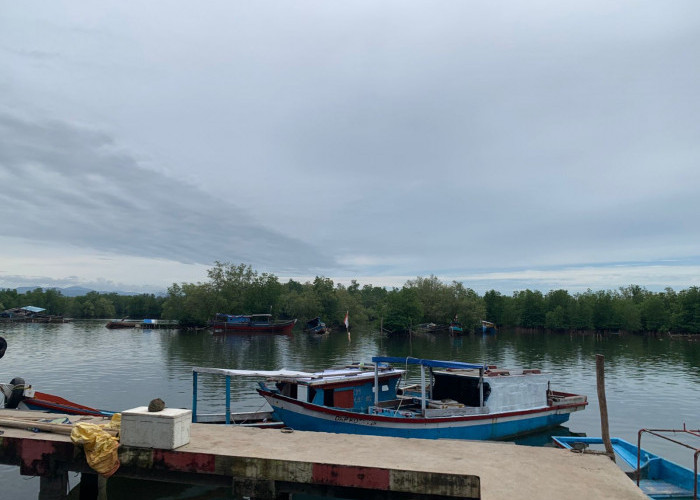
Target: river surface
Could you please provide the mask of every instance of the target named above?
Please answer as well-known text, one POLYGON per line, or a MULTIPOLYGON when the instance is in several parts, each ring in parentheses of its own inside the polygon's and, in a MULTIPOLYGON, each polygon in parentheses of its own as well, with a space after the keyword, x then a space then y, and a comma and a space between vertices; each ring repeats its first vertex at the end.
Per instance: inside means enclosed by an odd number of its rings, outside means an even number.
MULTIPOLYGON (((452 337, 447 334, 393 337, 356 327, 349 338, 346 332, 333 332, 324 336, 314 336, 295 330, 293 336, 215 336, 208 331, 150 330, 106 330, 106 321, 78 321, 64 324, 0 324, 0 334, 8 343, 7 353, 0 361, 0 377, 4 383, 20 376, 37 390, 52 393, 83 404, 115 412, 145 405, 158 396, 171 408, 192 408, 192 366, 244 369, 280 369, 316 370, 358 361, 369 361, 373 355, 404 356, 494 364, 506 368, 541 368, 551 374, 552 389, 588 395, 589 407, 572 415, 565 428, 556 429, 552 434, 575 433, 598 436, 601 428, 595 373, 596 354, 605 355, 605 383, 611 435, 635 442, 640 428, 700 428, 700 341, 621 335, 522 334, 503 330, 492 336, 472 335, 452 337)), ((0 465, 0 499, 31 500, 38 498, 39 479, 20 476, 18 467, 0 465)), ((203 492, 194 488, 174 492, 164 486, 156 492, 147 483, 128 486, 130 500, 159 499, 227 498, 219 492, 203 492)), ((225 381, 217 376, 199 375, 199 411, 223 410, 225 381)), ((266 407, 255 392, 256 380, 232 380, 232 392, 237 408, 252 410, 266 407)), ((645 436, 643 445, 692 469, 692 451, 645 436)), ((516 441, 524 445, 549 445, 551 432, 516 441)), ((419 381, 419 371, 410 366, 408 380, 419 381)), ((79 482, 79 476, 71 473, 69 479, 71 487, 79 482)), ((122 495, 110 494, 112 500, 122 495)))

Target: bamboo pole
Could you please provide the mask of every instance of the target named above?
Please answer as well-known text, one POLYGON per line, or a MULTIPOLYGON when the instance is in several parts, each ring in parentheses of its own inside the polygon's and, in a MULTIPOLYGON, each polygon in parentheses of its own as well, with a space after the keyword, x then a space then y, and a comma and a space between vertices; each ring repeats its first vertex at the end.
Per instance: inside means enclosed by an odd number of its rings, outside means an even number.
MULTIPOLYGON (((74 426, 73 424, 63 424, 57 423, 39 422, 32 420, 24 420, 17 418, 2 418, 0 421, 0 426, 20 429, 34 432, 38 431, 55 433, 59 434, 70 435, 74 426)), ((103 428, 104 431, 112 435, 118 434, 117 430, 103 428)))
POLYGON ((604 369, 604 356, 600 354, 596 354, 596 371, 597 391, 599 403, 601 423, 601 434, 606 453, 615 462, 615 455, 612 446, 609 433, 607 404, 605 392, 604 369))
POLYGON ((73 428, 73 426, 69 424, 61 424, 32 421, 26 421, 11 419, 0 419, 0 426, 20 429, 32 431, 42 431, 70 435, 73 428))

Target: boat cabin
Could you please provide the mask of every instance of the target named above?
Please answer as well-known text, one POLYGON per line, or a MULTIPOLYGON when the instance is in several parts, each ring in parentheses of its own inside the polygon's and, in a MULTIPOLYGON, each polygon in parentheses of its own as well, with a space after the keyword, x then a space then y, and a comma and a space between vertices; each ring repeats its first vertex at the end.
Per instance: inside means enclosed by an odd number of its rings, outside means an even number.
MULTIPOLYGON (((404 401, 401 405, 402 409, 411 409, 424 416, 439 416, 504 412, 547 407, 550 394, 548 377, 537 370, 500 370, 493 366, 480 365, 458 362, 428 360, 412 358, 373 357, 373 362, 378 364, 382 362, 416 364, 421 366, 421 384, 402 388, 399 392, 404 401), (407 398, 412 398, 412 405, 406 404, 407 398)), ((373 410, 376 413, 388 413, 386 406, 378 402, 373 410)))
MULTIPOLYGON (((324 370, 307 377, 281 378, 268 380, 268 383, 273 382, 276 389, 280 394, 303 402, 329 407, 348 409, 360 412, 366 412, 375 402, 375 374, 373 365, 362 365, 356 364, 345 368, 324 370)), ((398 384, 405 370, 382 367, 377 376, 379 388, 377 396, 379 402, 386 402, 396 400, 398 384)), ((261 382, 261 387, 268 390, 270 386, 261 382)))
POLYGON ((487 406, 490 412, 512 411, 518 409, 530 409, 546 407, 549 382, 548 377, 537 370, 525 370, 513 371, 499 370, 494 367, 485 370, 481 376, 478 370, 459 370, 449 369, 437 371, 432 371, 433 381, 431 398, 437 400, 450 399, 471 407, 487 406), (480 383, 483 387, 483 394, 481 390, 480 383))

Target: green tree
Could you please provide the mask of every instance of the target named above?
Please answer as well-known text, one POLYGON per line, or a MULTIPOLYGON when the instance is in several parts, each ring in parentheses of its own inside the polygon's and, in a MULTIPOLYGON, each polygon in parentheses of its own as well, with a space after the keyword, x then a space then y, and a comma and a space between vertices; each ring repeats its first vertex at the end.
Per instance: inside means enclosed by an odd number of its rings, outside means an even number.
POLYGON ((411 288, 403 288, 399 290, 392 290, 387 297, 387 316, 384 322, 384 327, 393 331, 406 331, 419 323, 423 315, 420 302, 417 297, 416 290, 411 288))
POLYGON ((642 330, 641 310, 641 306, 636 304, 633 300, 627 300, 623 299, 614 301, 614 315, 615 319, 618 324, 620 329, 630 332, 638 332, 642 330))
POLYGON ((166 319, 178 320, 181 325, 186 326, 202 326, 206 325, 208 321, 212 319, 216 313, 221 312, 222 301, 216 295, 209 284, 191 284, 183 283, 179 285, 175 284, 168 288, 168 294, 164 301, 162 317, 166 319))
POLYGON ((670 312, 667 308, 663 296, 656 294, 646 296, 641 305, 641 319, 643 329, 650 332, 664 332, 668 330, 670 325, 670 312))
POLYGON ((561 289, 548 292, 545 296, 545 305, 546 309, 545 320, 545 327, 554 330, 562 330, 569 329, 572 323, 571 314, 574 310, 574 300, 566 290, 561 289))
POLYGON ((490 290, 485 293, 483 298, 485 309, 485 319, 494 323, 499 326, 505 324, 505 318, 506 298, 501 293, 494 290, 490 290))
POLYGON ((419 321, 424 322, 445 323, 452 319, 458 311, 456 310, 458 306, 452 290, 444 284, 434 275, 427 278, 418 277, 414 280, 407 281, 404 287, 415 291, 415 295, 420 304, 423 315, 419 321))
POLYGON ((621 326, 618 318, 615 318, 613 304, 613 297, 611 291, 598 291, 595 295, 595 300, 593 310, 593 325, 596 330, 606 330, 617 329, 621 326))
POLYGON ((525 328, 535 328, 544 327, 546 314, 544 297, 540 291, 532 291, 528 289, 527 290, 514 293, 514 297, 520 317, 520 325, 525 328))
POLYGON ((323 313, 320 299, 310 286, 299 288, 286 289, 280 300, 280 307, 283 315, 290 318, 301 318, 304 322, 317 316, 322 316, 323 313))
POLYGON ((700 290, 697 286, 678 292, 676 300, 676 307, 672 315, 672 330, 677 332, 692 333, 700 333, 700 290))
POLYGON ((486 308, 484 302, 473 289, 467 288, 460 282, 453 281, 449 288, 450 294, 450 309, 451 317, 458 316, 462 325, 466 330, 470 331, 479 326, 486 313, 486 308))

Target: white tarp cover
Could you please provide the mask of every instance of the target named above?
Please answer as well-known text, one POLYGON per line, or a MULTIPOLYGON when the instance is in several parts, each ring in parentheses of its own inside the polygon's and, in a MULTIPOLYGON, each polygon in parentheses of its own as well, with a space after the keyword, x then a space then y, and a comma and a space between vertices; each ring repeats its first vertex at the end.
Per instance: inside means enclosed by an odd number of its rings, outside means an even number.
POLYGON ((206 373, 233 376, 247 376, 270 377, 306 377, 311 378, 320 374, 315 373, 303 372, 283 369, 270 371, 268 370, 248 370, 226 369, 214 368, 196 367, 192 370, 198 373, 206 373))
POLYGON ((514 411, 545 407, 548 403, 546 394, 549 380, 545 374, 527 374, 525 375, 513 375, 498 377, 485 377, 484 381, 491 385, 491 394, 485 405, 489 407, 491 413, 506 411, 514 411))

